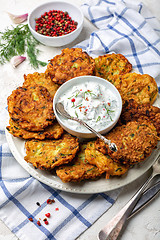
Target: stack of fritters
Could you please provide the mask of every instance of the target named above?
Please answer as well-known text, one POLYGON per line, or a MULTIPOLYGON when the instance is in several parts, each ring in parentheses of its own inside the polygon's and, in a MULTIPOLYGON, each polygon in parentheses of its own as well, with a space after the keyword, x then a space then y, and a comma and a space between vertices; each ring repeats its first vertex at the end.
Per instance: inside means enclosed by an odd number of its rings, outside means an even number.
POLYGON ((34 73, 30 74, 24 76, 25 80, 23 86, 16 89, 12 93, 8 98, 8 109, 10 117, 9 124, 10 124, 7 129, 13 136, 22 138, 23 139, 40 139, 38 140, 47 139, 56 139, 60 138, 64 131, 62 127, 56 122, 53 110, 53 98, 55 93, 59 86, 55 84, 48 78, 46 78, 44 73, 34 73))
POLYGON ((77 182, 87 179, 96 179, 102 175, 105 175, 107 179, 111 176, 120 176, 126 173, 131 166, 145 160, 156 146, 160 135, 160 108, 152 106, 156 98, 158 93, 157 85, 154 79, 150 76, 146 74, 142 75, 135 73, 130 73, 132 66, 126 58, 120 54, 107 54, 93 59, 79 48, 62 49, 62 54, 56 56, 50 60, 45 73, 40 73, 36 72, 32 74, 24 75, 24 81, 23 86, 16 89, 8 98, 8 109, 10 117, 9 125, 7 129, 13 136, 22 138, 27 140, 25 144, 26 150, 25 160, 36 168, 49 171, 54 170, 63 182, 77 182), (56 122, 52 106, 54 95, 60 85, 74 77, 84 75, 95 75, 104 78, 114 84, 122 96, 123 104, 122 113, 119 121, 116 127, 105 136, 118 146, 118 152, 111 151, 105 143, 99 139, 86 143, 79 143, 79 139, 64 132, 63 128, 56 122))

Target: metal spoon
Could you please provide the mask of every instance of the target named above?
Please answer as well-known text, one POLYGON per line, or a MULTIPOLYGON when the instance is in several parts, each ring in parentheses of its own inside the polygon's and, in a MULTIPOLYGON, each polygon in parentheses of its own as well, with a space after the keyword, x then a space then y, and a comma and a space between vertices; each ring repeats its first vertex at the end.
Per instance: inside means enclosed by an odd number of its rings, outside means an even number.
POLYGON ((110 150, 114 151, 115 152, 117 151, 117 147, 115 143, 111 143, 111 141, 107 139, 99 133, 97 132, 87 124, 83 121, 77 118, 73 117, 68 114, 64 108, 64 105, 61 103, 59 102, 55 104, 55 107, 58 113, 64 117, 66 117, 67 118, 78 122, 87 128, 92 132, 99 138, 103 141, 109 146, 110 150))

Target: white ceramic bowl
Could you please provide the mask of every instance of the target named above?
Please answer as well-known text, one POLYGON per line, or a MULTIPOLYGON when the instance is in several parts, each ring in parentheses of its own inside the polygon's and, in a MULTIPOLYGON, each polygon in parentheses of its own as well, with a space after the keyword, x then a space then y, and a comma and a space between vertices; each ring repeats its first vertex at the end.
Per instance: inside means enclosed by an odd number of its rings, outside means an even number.
POLYGON ((48 2, 40 5, 33 9, 29 15, 28 20, 28 25, 31 32, 36 39, 43 44, 48 46, 52 46, 56 47, 63 46, 70 43, 71 42, 77 38, 81 31, 83 27, 83 21, 84 17, 82 12, 79 7, 76 6, 70 3, 61 1, 51 1, 53 2, 48 2), (52 37, 43 35, 36 32, 35 30, 35 26, 36 24, 35 19, 40 17, 40 16, 46 12, 47 12, 51 10, 56 10, 67 11, 69 15, 72 19, 78 23, 77 28, 72 32, 68 34, 56 37, 52 37))
POLYGON ((102 134, 104 134, 111 130, 114 127, 118 120, 120 116, 122 109, 122 100, 120 95, 118 91, 113 84, 102 78, 94 76, 82 76, 71 79, 62 85, 60 87, 57 91, 54 97, 53 102, 53 108, 56 118, 59 123, 65 130, 71 134, 80 138, 94 138, 95 136, 96 135, 92 133, 87 129, 86 128, 86 132, 81 132, 80 130, 76 130, 69 124, 67 124, 66 118, 64 118, 59 114, 57 112, 55 108, 55 105, 58 101, 59 103, 59 98, 66 92, 74 86, 78 84, 82 84, 87 82, 89 81, 93 82, 98 83, 111 91, 116 97, 118 106, 116 111, 115 114, 114 120, 99 132, 102 134))

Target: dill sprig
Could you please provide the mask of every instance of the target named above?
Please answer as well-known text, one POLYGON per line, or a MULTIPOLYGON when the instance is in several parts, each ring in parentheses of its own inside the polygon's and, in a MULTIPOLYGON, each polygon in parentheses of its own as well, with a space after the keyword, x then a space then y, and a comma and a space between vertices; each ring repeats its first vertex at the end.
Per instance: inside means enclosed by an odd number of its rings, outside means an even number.
POLYGON ((86 94, 89 94, 91 97, 92 95, 96 96, 96 94, 95 94, 90 90, 88 90, 84 92, 84 100, 86 98, 86 94))
POLYGON ((37 57, 40 51, 37 49, 37 45, 40 43, 34 38, 29 29, 28 24, 24 25, 20 24, 15 27, 12 26, 12 29, 6 28, 4 32, 0 32, 0 64, 3 64, 9 61, 13 56, 22 55, 26 52, 30 63, 32 67, 36 69, 40 66, 45 66, 47 63, 38 60, 37 57))
POLYGON ((96 122, 100 121, 101 119, 100 115, 99 117, 98 115, 96 122))
POLYGON ((110 113, 114 112, 114 111, 106 107, 108 106, 104 105, 104 107, 106 110, 107 115, 109 116, 111 121, 113 121, 112 117, 111 117, 110 113))

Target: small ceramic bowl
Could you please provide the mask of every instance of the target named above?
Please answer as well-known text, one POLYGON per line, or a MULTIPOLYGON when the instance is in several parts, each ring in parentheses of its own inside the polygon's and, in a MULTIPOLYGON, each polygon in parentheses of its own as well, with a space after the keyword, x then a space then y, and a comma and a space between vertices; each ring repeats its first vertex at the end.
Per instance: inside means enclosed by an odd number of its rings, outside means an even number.
POLYGON ((40 42, 45 45, 50 46, 56 47, 63 46, 70 43, 77 38, 81 31, 83 27, 83 21, 84 17, 82 12, 79 7, 67 2, 59 1, 51 1, 53 2, 48 2, 40 5, 33 9, 29 15, 28 20, 28 25, 31 32, 36 39, 40 42), (64 12, 66 12, 67 11, 69 15, 72 19, 78 23, 77 28, 72 32, 68 34, 60 36, 54 37, 47 36, 40 34, 35 31, 35 26, 36 24, 35 19, 38 18, 46 12, 48 12, 51 10, 60 10, 64 12))
POLYGON ((122 109, 122 100, 120 95, 118 91, 113 84, 102 78, 94 76, 81 76, 72 79, 60 86, 55 95, 53 101, 53 108, 56 118, 59 123, 65 130, 71 134, 80 138, 92 138, 96 137, 94 133, 90 132, 86 127, 86 132, 83 128, 83 132, 79 130, 75 130, 74 124, 77 122, 70 120, 68 120, 73 122, 74 123, 69 123, 67 119, 62 117, 56 110, 55 105, 58 102, 60 102, 60 98, 70 89, 74 86, 81 84, 85 84, 85 83, 90 81, 99 84, 103 89, 103 87, 110 90, 115 97, 117 102, 117 107, 115 111, 115 115, 113 120, 99 131, 101 134, 105 134, 113 128, 116 124, 120 116, 122 109))

